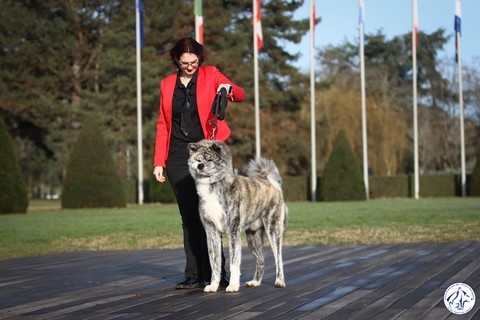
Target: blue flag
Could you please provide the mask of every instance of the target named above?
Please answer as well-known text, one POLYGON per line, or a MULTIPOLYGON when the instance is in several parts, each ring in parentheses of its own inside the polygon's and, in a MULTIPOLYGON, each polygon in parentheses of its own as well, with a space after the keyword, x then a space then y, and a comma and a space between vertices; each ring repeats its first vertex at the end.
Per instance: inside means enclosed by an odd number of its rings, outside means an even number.
POLYGON ((458 62, 458 45, 460 40, 461 32, 461 4, 460 0, 456 0, 455 7, 454 29, 455 31, 455 61, 458 62))
POLYGON ((142 0, 136 0, 136 12, 140 13, 139 14, 140 34, 140 46, 143 47, 144 43, 144 36, 143 17, 143 7, 142 0))

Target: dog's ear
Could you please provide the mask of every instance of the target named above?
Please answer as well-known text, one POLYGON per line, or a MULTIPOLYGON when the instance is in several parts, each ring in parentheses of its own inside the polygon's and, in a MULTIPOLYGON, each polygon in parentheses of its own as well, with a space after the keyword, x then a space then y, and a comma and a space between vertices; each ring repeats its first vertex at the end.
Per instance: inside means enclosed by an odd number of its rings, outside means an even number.
POLYGON ((195 143, 189 143, 188 146, 189 151, 190 155, 194 152, 198 150, 200 148, 199 144, 195 143))
POLYGON ((222 147, 220 143, 215 142, 215 143, 212 144, 212 148, 215 152, 220 153, 222 152, 222 147))

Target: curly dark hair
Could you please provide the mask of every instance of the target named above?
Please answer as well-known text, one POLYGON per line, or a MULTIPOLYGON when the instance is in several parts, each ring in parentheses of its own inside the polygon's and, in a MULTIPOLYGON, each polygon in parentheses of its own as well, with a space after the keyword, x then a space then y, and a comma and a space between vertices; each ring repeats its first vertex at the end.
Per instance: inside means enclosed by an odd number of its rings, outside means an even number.
POLYGON ((204 62, 205 62, 207 54, 206 50, 203 45, 199 43, 194 39, 190 37, 186 37, 179 40, 170 51, 170 56, 174 65, 178 69, 180 69, 179 62, 180 57, 185 53, 192 53, 198 56, 200 66, 204 62))

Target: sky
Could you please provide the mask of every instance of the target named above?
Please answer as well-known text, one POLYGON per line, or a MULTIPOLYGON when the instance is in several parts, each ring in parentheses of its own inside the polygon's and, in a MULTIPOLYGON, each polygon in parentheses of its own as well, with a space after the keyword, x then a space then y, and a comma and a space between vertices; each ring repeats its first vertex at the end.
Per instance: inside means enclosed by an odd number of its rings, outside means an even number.
MULTIPOLYGON (((346 41, 356 44, 359 36, 359 7, 358 0, 315 0, 316 16, 321 18, 321 22, 315 28, 315 51, 329 45, 338 45, 346 41)), ((386 35, 387 40, 411 32, 412 28, 412 0, 365 0, 365 17, 364 34, 376 34, 379 29, 386 35)), ((441 28, 446 29, 446 35, 451 37, 449 41, 445 46, 445 51, 439 54, 438 58, 445 58, 450 57, 454 59, 455 52, 454 39, 454 26, 455 0, 418 0, 418 27, 420 31, 429 34, 441 28)), ((475 58, 480 60, 480 0, 461 0, 461 26, 462 36, 461 45, 462 65, 473 65, 475 58)), ((299 44, 288 44, 287 48, 293 52, 301 52, 302 56, 294 65, 305 71, 310 69, 310 37, 308 33, 299 44)), ((309 18, 310 0, 304 0, 304 5, 293 14, 296 19, 309 18)))

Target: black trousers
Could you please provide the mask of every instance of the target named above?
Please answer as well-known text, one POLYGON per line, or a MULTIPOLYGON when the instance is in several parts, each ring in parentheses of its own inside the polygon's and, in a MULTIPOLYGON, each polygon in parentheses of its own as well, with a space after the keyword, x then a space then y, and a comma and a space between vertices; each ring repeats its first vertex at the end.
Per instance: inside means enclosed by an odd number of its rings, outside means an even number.
MULTIPOLYGON (((175 143, 170 146, 169 155, 167 160, 166 171, 168 179, 173 189, 177 202, 182 221, 184 244, 184 249, 186 257, 185 277, 197 278, 201 281, 210 281, 211 275, 211 269, 210 265, 205 231, 200 218, 198 207, 199 201, 194 180, 191 176, 188 169, 188 164, 189 152, 187 143, 175 143)), ((222 250, 222 276, 225 276, 225 261, 222 250)))

